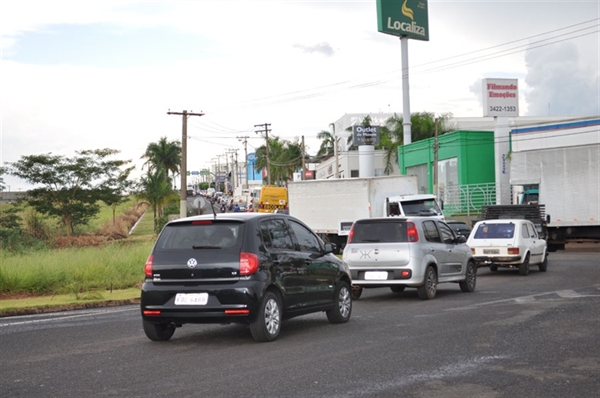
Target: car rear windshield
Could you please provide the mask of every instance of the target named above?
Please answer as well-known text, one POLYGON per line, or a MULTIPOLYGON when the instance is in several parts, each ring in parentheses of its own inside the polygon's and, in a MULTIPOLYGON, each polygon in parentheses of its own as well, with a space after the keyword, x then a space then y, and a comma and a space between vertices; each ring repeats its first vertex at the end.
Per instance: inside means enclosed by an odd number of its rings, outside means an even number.
POLYGON ((515 225, 511 223, 495 223, 489 224, 485 223, 479 225, 476 232, 475 231, 474 239, 509 239, 513 238, 515 229, 515 225))
POLYGON ((394 222, 382 222, 356 223, 354 226, 354 231, 352 239, 352 243, 386 242, 407 242, 406 222, 396 221, 394 222))
POLYGON ((183 223, 178 223, 168 224, 161 233, 156 245, 156 249, 160 250, 181 249, 225 249, 237 247, 241 244, 241 239, 243 228, 243 223, 221 222, 217 223, 210 220, 202 220, 183 223))

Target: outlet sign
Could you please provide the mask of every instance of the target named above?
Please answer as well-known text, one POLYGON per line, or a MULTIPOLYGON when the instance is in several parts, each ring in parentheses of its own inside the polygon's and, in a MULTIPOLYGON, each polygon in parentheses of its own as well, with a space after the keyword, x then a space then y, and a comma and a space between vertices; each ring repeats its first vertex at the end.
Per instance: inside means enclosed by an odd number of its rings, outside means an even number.
POLYGON ((353 126, 353 145, 359 146, 364 145, 372 145, 376 146, 380 144, 380 126, 353 126))
POLYGON ((378 24, 378 31, 387 34, 398 36, 405 36, 409 38, 426 41, 429 41, 428 14, 428 7, 427 0, 376 0, 378 24))

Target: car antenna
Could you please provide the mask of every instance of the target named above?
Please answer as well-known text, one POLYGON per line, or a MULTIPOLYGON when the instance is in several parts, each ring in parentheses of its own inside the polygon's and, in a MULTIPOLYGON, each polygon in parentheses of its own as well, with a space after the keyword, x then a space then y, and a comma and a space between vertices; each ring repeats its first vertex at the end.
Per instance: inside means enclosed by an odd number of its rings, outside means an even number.
POLYGON ((208 200, 210 206, 212 210, 214 217, 215 221, 217 218, 217 217, 212 201, 208 200))

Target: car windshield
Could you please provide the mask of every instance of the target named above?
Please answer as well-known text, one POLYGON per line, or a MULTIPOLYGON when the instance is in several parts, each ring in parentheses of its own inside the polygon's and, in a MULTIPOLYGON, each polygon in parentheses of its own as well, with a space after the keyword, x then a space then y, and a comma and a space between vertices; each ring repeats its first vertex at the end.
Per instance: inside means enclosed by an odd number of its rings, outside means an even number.
POLYGON ((511 223, 497 223, 499 224, 491 223, 485 223, 479 225, 476 232, 475 231, 474 239, 511 239, 514 235, 515 225, 511 223))
POLYGON ((353 228, 353 232, 352 243, 386 242, 407 242, 406 223, 404 222, 371 222, 369 223, 356 223, 353 228))
POLYGON ((403 201, 402 205, 404 212, 407 216, 428 216, 441 214, 441 211, 438 206, 434 199, 425 199, 423 200, 403 201))
POLYGON ((157 243, 157 249, 169 250, 170 249, 194 249, 198 250, 205 249, 222 249, 231 248, 238 245, 239 238, 241 235, 242 224, 238 223, 214 223, 211 221, 201 221, 203 222, 177 223, 167 225, 161 234, 157 243))

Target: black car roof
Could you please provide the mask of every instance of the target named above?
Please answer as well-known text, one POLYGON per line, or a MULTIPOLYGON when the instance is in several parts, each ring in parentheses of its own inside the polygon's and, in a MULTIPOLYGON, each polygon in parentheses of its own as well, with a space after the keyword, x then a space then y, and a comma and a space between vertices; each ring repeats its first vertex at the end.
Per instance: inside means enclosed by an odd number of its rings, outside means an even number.
MULTIPOLYGON (((270 217, 274 216, 285 217, 289 215, 278 213, 280 214, 268 213, 261 213, 255 212, 249 213, 241 212, 243 213, 235 212, 230 213, 216 213, 216 220, 245 221, 262 217, 270 217)), ((198 220, 211 220, 215 219, 215 215, 208 213, 207 214, 177 219, 169 222, 168 224, 183 223, 198 220)))

